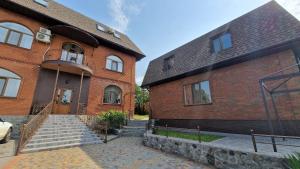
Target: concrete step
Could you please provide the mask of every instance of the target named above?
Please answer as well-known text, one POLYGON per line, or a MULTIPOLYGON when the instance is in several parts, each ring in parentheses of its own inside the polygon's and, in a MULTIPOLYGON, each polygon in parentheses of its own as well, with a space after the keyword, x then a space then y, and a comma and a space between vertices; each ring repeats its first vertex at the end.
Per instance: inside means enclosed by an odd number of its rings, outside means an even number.
POLYGON ((74 132, 72 133, 68 133, 54 134, 50 135, 50 134, 41 135, 43 134, 37 135, 35 135, 31 138, 34 139, 42 139, 53 138, 62 137, 77 136, 84 136, 88 135, 92 136, 96 136, 98 135, 92 132, 84 132, 86 133, 78 132, 74 132))
POLYGON ((57 126, 55 127, 49 127, 45 128, 45 127, 38 129, 38 132, 48 131, 52 131, 67 130, 71 130, 69 131, 80 129, 89 129, 85 126, 81 126, 67 127, 61 127, 57 126))
POLYGON ((63 129, 61 130, 47 131, 40 131, 36 132, 36 135, 40 135, 53 134, 58 134, 67 133, 80 132, 85 133, 83 132, 88 132, 91 130, 87 129, 81 129, 67 130, 63 129))
POLYGON ((85 145, 92 144, 99 144, 99 142, 97 141, 93 141, 93 142, 77 143, 68 144, 62 145, 51 146, 36 148, 26 148, 21 151, 21 153, 27 153, 40 151, 49 150, 53 150, 63 148, 67 148, 72 147, 85 145))
POLYGON ((144 134, 144 132, 122 132, 121 136, 122 134, 122 136, 133 137, 142 137, 144 134))
POLYGON ((35 143, 30 144, 30 143, 25 146, 25 149, 39 148, 46 147, 44 148, 48 147, 51 147, 64 145, 80 143, 94 142, 97 143, 95 142, 101 143, 100 137, 99 139, 97 138, 81 138, 83 139, 79 138, 81 139, 76 139, 62 140, 49 142, 35 143))
POLYGON ((84 139, 96 139, 94 140, 100 139, 95 135, 72 135, 70 136, 55 137, 43 138, 35 138, 31 140, 28 144, 31 145, 29 144, 44 143, 59 141, 69 140, 84 139))
MULTIPOLYGON (((57 127, 70 127, 77 126, 81 126, 84 124, 80 123, 62 123, 58 124, 44 124, 40 127, 42 128, 57 127)), ((84 126, 86 126, 85 124, 84 126)))
POLYGON ((129 122, 128 120, 128 125, 126 126, 139 126, 143 127, 149 122, 147 120, 143 121, 134 120, 130 120, 129 122))
POLYGON ((23 153, 37 151, 54 149, 81 145, 88 144, 97 144, 102 143, 99 137, 75 116, 64 116, 50 115, 41 126, 32 138, 21 152, 23 153))

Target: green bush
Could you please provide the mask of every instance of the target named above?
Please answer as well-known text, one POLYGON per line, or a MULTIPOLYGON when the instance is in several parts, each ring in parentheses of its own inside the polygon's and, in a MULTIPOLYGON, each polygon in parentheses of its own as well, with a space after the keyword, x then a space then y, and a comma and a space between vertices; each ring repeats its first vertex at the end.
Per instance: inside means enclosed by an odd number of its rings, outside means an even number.
POLYGON ((286 158, 286 166, 290 169, 300 169, 300 153, 298 153, 294 155, 288 155, 286 158))
POLYGON ((125 113, 121 111, 114 110, 110 110, 106 112, 102 112, 102 113, 98 115, 99 120, 109 122, 109 125, 111 129, 121 128, 119 127, 125 124, 124 123, 126 119, 126 113, 125 113))

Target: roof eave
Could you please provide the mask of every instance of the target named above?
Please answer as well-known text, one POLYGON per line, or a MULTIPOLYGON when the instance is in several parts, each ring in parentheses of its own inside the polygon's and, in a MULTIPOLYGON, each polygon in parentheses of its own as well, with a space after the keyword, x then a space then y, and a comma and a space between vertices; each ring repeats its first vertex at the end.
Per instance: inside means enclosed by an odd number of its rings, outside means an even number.
POLYGON ((147 88, 159 85, 165 83, 173 81, 184 78, 185 77, 192 76, 197 74, 204 73, 208 71, 225 67, 232 65, 255 59, 262 57, 285 50, 294 48, 297 45, 294 45, 300 43, 300 38, 297 38, 292 40, 279 44, 259 50, 246 54, 230 59, 217 63, 210 65, 197 69, 178 75, 171 77, 148 83, 142 83, 141 87, 143 88, 147 88))

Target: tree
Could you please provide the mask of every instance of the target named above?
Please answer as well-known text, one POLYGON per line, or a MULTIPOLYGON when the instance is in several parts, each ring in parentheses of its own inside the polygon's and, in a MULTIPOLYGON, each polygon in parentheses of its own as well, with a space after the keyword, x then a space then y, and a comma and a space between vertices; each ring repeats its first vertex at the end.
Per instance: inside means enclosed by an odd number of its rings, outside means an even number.
POLYGON ((148 110, 145 108, 147 103, 149 102, 149 91, 146 89, 141 88, 140 86, 136 85, 135 94, 136 92, 135 99, 135 112, 138 114, 142 115, 149 114, 148 110))

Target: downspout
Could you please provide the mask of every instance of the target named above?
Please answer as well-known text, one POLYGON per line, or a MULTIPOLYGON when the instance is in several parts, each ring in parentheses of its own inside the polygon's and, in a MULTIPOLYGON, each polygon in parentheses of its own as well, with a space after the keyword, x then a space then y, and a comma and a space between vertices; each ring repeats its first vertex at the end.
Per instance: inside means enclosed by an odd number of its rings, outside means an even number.
MULTIPOLYGON (((132 82, 130 86, 130 104, 129 108, 130 106, 129 111, 131 111, 131 115, 133 116, 134 112, 134 110, 131 110, 132 103, 133 91, 133 83, 135 86, 135 80, 133 78, 134 70, 135 66, 136 65, 132 66, 131 73, 131 80, 132 82)), ((132 116, 129 116, 129 121, 131 117, 132 116)))

